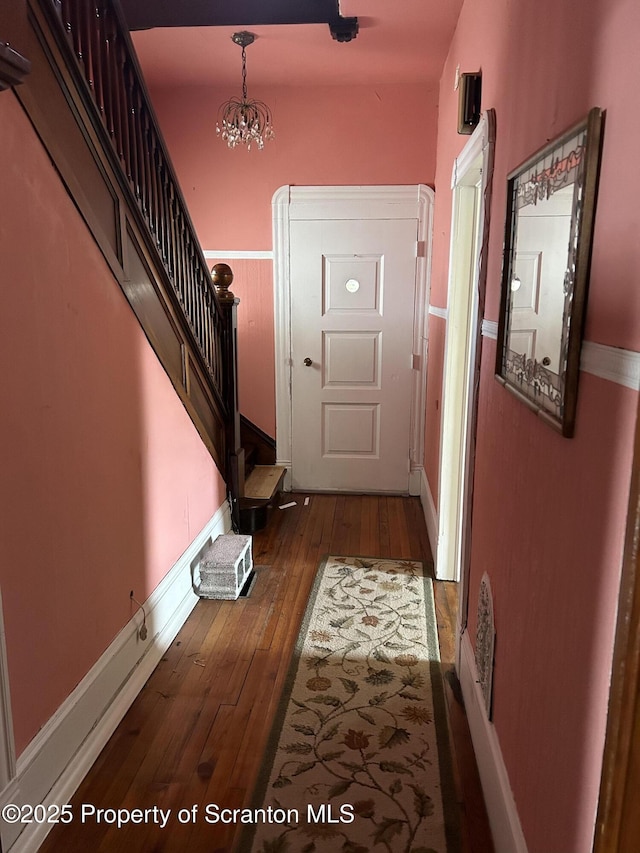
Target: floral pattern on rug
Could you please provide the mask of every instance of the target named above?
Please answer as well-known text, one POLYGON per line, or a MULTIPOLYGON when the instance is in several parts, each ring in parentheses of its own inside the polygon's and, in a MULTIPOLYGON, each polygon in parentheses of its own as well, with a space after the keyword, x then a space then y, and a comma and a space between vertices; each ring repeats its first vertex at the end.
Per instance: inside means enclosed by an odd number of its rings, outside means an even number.
POLYGON ((375 850, 409 853, 447 853, 447 844, 431 677, 433 662, 439 661, 431 585, 425 586, 422 563, 404 560, 329 557, 319 572, 301 633, 296 672, 290 676, 291 691, 265 793, 257 803, 277 819, 258 822, 251 849, 257 853, 365 853, 375 850))

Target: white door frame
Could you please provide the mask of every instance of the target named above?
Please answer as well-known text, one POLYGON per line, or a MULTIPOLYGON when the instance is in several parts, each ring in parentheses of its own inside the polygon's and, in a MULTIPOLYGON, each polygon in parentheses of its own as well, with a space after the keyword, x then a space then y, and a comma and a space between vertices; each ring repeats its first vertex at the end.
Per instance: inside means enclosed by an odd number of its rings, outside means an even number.
POLYGON ((424 433, 426 389, 427 333, 427 307, 429 298, 434 191, 422 184, 407 186, 333 186, 317 187, 283 186, 276 191, 272 200, 273 222, 276 415, 276 442, 277 464, 287 467, 286 488, 290 488, 290 475, 292 458, 291 339, 290 223, 293 219, 375 219, 416 218, 418 222, 416 285, 414 305, 414 329, 413 334, 414 378, 412 397, 410 448, 411 471, 409 481, 410 494, 419 494, 424 460, 424 433))
POLYGON ((480 347, 480 331, 484 309, 484 293, 486 274, 487 218, 489 214, 487 191, 491 187, 495 117, 491 110, 483 114, 477 127, 454 164, 452 178, 453 203, 449 271, 447 322, 443 379, 438 512, 438 539, 436 551, 436 577, 441 580, 460 581, 458 625, 466 625, 467 570, 469 563, 471 508, 475 446, 475 418, 480 347))

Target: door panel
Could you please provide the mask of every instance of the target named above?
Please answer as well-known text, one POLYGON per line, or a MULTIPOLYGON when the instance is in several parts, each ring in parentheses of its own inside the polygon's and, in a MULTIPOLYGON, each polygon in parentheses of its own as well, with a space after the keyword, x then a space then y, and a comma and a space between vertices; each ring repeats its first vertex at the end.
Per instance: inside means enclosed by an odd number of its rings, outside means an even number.
POLYGON ((292 486, 297 489, 407 492, 409 480, 409 452, 412 382, 412 351, 415 287, 417 219, 394 220, 295 220, 290 225, 291 330, 292 354, 292 486))

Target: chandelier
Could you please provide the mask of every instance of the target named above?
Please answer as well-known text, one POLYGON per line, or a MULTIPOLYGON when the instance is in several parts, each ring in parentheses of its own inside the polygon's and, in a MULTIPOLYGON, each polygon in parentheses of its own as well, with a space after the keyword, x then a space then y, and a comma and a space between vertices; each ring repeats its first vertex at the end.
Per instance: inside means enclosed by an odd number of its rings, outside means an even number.
POLYGON ((265 142, 274 138, 275 134, 273 129, 271 111, 265 103, 259 100, 249 100, 247 94, 246 71, 246 47, 255 41, 255 35, 249 32, 243 31, 232 34, 232 42, 242 47, 242 99, 232 98, 219 107, 215 133, 225 141, 229 148, 234 148, 239 144, 245 144, 249 151, 253 143, 259 150, 263 149, 265 142))

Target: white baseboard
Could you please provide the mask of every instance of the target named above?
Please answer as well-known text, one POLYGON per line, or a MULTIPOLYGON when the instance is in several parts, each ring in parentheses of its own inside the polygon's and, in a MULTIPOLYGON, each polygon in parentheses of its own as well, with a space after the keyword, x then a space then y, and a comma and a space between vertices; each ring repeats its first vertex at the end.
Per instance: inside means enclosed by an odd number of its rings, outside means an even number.
POLYGON ((420 489, 420 497, 424 515, 435 568, 437 557, 438 535, 439 524, 438 523, 438 516, 431 490, 425 471, 422 469, 420 489))
POLYGON ((422 488, 422 481, 424 473, 422 466, 411 468, 409 476, 409 487, 408 491, 410 496, 420 496, 422 488))
POLYGON ((496 853, 527 853, 527 848, 505 766, 495 728, 488 719, 485 708, 484 698, 480 689, 474 654, 469 636, 466 632, 461 641, 460 671, 459 676, 464 699, 466 712, 476 757, 496 853))
MULTIPOLYGON (((141 641, 137 634, 143 618, 140 612, 126 625, 68 698, 32 741, 17 761, 15 777, 0 795, 0 809, 9 803, 19 805, 61 805, 68 802, 177 634, 198 600, 192 586, 193 574, 204 550, 217 535, 230 531, 229 505, 225 502, 174 565, 145 603, 148 639, 141 641)), ((45 824, 7 824, 0 822, 0 837, 3 851, 14 853, 35 853, 52 827, 45 824)))

